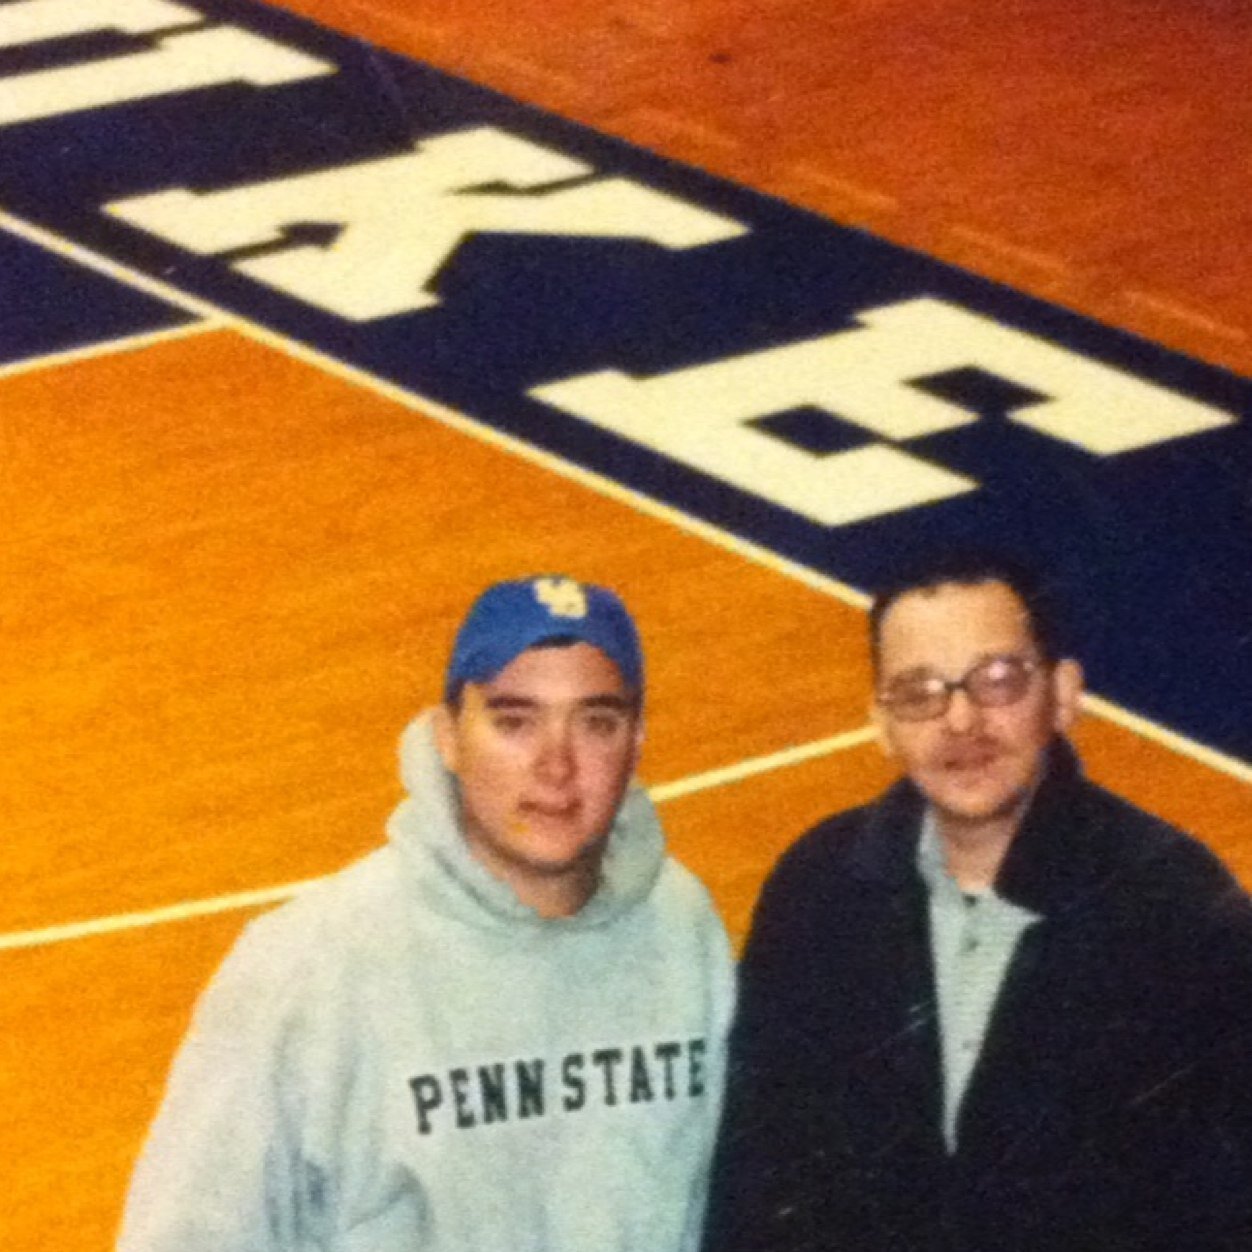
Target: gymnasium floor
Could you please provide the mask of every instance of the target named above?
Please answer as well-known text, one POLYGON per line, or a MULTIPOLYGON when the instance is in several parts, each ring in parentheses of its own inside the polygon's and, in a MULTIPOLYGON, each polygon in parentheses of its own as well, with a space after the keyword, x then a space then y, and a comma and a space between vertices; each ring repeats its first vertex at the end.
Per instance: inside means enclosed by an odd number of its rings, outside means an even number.
MULTIPOLYGON (((517 329, 478 313, 430 345, 429 389, 410 379, 403 333, 377 347, 366 319, 336 334, 239 277, 238 268, 275 250, 256 240, 220 245, 231 274, 77 205, 90 186, 119 204, 163 186, 162 168, 184 169, 188 135, 204 140, 199 191, 233 182, 223 172, 238 152, 290 175, 352 148, 374 115, 321 115, 317 82, 278 91, 289 149, 216 125, 229 106, 207 92, 157 95, 132 109, 31 104, 31 78, 149 50, 173 22, 164 0, 117 0, 104 8, 135 20, 101 34, 59 0, 0 2, 0 442, 4 475, 5 697, 0 774, 11 801, 1 909, 0 1117, 9 1183, 0 1241, 9 1251, 108 1247, 131 1163, 196 993, 249 915, 374 845, 399 794, 393 746, 406 720, 436 696, 448 636, 476 589, 493 578, 553 568, 618 586, 638 612, 650 661, 648 741, 642 774, 661 804, 677 855, 706 879, 738 938, 763 875, 781 849, 817 816, 869 797, 890 775, 867 734, 861 574, 944 522, 961 501, 903 508, 889 518, 803 530, 744 485, 586 434, 580 424, 509 398, 537 351, 555 380, 628 345, 652 377, 661 348, 625 318, 517 329)), ((766 290, 766 259, 783 268, 767 309, 718 321, 695 284, 731 283, 698 246, 665 260, 588 245, 612 298, 640 290, 689 365, 836 328, 819 283, 785 267, 881 241, 930 281, 1130 371, 1226 415, 1215 425, 1103 460, 1090 482, 1041 441, 1027 483, 1059 483, 1065 495, 1021 496, 1022 530, 1064 548, 1098 521, 1102 627, 1090 635, 1096 696, 1077 738, 1097 779, 1200 834, 1252 882, 1248 703, 1248 383, 1252 371, 1247 71, 1252 67, 1252 23, 1234 3, 1020 2, 990 10, 963 0, 515 2, 300 0, 279 13, 242 0, 196 1, 193 15, 376 67, 361 45, 289 20, 296 12, 449 75, 396 80, 422 95, 418 133, 450 132, 462 108, 626 174, 774 241, 749 277, 766 290)), ((447 298, 484 284, 497 307, 535 312, 589 283, 579 249, 534 240, 520 264, 479 241, 445 264, 429 288, 447 298)), ((981 446, 970 455, 1008 526, 1018 480, 981 446)))

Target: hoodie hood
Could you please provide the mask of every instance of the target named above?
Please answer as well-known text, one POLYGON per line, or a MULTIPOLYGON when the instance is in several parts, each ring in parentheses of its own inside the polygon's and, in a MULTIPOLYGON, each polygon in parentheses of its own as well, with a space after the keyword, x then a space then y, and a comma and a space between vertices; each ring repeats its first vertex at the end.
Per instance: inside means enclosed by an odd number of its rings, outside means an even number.
POLYGON ((388 820, 388 841, 405 866, 423 904, 489 930, 517 926, 579 928, 602 926, 641 903, 651 893, 665 861, 664 839, 655 808, 643 788, 632 781, 611 829, 601 867, 600 883, 594 895, 578 913, 568 918, 546 919, 519 900, 511 888, 473 857, 461 833, 456 781, 444 766, 435 745, 432 710, 425 711, 406 728, 400 739, 400 773, 407 795, 388 820))

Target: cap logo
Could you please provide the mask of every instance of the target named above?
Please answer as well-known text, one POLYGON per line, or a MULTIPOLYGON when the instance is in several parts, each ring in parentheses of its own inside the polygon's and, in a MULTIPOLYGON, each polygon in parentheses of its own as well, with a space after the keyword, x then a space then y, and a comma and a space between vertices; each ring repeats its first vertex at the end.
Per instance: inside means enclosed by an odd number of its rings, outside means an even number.
POLYGON ((581 619, 587 616, 588 604, 585 589, 577 582, 568 578, 541 578, 534 581, 534 591, 537 601, 544 606, 553 617, 568 619, 581 619))

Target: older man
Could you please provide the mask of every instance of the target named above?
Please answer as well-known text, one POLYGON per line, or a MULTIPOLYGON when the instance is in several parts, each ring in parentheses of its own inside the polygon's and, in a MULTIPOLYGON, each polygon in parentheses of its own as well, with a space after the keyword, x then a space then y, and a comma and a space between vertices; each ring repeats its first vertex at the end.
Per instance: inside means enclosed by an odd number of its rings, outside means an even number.
POLYGON ((1000 561, 952 559, 933 564, 878 596, 870 617, 877 690, 873 712, 885 747, 907 776, 873 803, 827 820, 789 849, 762 892, 743 963, 741 1013, 732 1045, 732 1076, 706 1245, 709 1252, 1207 1252, 1252 1248, 1252 906, 1225 868, 1199 843, 1087 781, 1065 736, 1078 710, 1082 669, 1059 652, 1048 610, 1032 577, 1000 561))
POLYGON ((613 592, 566 578, 538 577, 494 585, 476 601, 454 642, 442 704, 410 726, 401 745, 402 772, 410 794, 391 819, 388 844, 250 926, 202 1000, 134 1179, 119 1246, 123 1252, 687 1252, 698 1243, 712 1141, 718 1115, 733 978, 725 933, 702 886, 666 855, 661 828, 645 792, 630 784, 642 734, 643 664, 635 625, 613 592))

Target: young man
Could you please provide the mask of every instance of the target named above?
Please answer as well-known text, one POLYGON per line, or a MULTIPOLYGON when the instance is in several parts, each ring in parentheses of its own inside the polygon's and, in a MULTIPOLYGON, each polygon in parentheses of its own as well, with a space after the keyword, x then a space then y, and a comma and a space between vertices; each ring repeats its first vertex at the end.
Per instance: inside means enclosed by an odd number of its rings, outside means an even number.
POLYGON ((643 666, 635 625, 615 594, 564 578, 535 578, 493 585, 475 603, 458 634, 447 670, 444 704, 410 726, 401 743, 402 773, 410 794, 390 820, 388 845, 250 925, 200 1003, 133 1182, 119 1246, 127 1252, 685 1252, 698 1244, 734 981, 724 931, 702 887, 666 855, 655 811, 631 779, 642 737, 643 666))
POLYGON ((741 1002, 706 1245, 710 1252, 1216 1252, 1252 1248, 1252 907, 1229 873, 1198 843, 1085 780, 1065 736, 1077 712, 1083 677, 1077 663, 1058 654, 1054 630, 1033 580, 1003 563, 954 560, 933 565, 880 595, 871 611, 876 719, 885 746, 907 776, 872 804, 827 820, 792 846, 763 890, 742 967, 741 1002))

